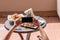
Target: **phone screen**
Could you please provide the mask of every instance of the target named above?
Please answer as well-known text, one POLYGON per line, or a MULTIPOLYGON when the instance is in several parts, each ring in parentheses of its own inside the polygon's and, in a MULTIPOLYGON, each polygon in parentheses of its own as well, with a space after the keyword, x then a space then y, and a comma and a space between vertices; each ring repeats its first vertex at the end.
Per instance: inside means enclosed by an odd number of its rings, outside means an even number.
POLYGON ((31 23, 32 23, 32 19, 33 21, 32 17, 22 17, 22 23, 26 22, 31 23))

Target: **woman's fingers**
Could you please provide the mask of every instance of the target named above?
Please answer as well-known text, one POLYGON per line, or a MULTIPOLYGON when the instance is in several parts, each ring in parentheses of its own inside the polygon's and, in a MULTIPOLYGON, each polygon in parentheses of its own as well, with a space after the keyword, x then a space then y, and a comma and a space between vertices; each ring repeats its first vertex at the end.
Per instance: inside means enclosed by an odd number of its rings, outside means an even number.
POLYGON ((39 24, 38 19, 37 21, 34 17, 33 20, 33 24, 39 27, 39 24))

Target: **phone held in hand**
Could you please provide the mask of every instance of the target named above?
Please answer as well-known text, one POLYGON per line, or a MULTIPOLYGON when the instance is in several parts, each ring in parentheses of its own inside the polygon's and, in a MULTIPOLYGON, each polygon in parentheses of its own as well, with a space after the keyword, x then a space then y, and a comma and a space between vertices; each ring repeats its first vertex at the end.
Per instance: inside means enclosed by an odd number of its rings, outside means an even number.
POLYGON ((22 17, 22 23, 32 23, 33 21, 33 17, 22 17))
POLYGON ((38 28, 33 24, 33 17, 22 17, 23 28, 24 27, 34 29, 38 28))

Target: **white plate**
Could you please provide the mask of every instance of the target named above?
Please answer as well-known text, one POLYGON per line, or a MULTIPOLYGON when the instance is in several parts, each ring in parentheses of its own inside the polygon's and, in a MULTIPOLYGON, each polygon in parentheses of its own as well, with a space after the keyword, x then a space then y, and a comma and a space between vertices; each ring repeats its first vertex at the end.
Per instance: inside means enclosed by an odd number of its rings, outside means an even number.
MULTIPOLYGON (((38 27, 35 25, 31 24, 27 27, 25 28, 32 28, 36 29, 38 27)), ((22 24, 20 25, 24 27, 24 25, 22 24)))
MULTIPOLYGON (((10 19, 12 15, 9 15, 8 14, 7 19, 13 21, 10 19)), ((26 17, 26 16, 22 14, 18 14, 22 16, 22 17, 26 17)))

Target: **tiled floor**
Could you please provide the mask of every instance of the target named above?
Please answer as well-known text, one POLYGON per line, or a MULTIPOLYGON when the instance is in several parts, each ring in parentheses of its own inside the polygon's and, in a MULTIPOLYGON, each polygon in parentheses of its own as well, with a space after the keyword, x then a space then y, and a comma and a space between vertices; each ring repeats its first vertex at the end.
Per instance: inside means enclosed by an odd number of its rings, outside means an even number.
MULTIPOLYGON (((60 40, 60 19, 57 17, 42 17, 46 20, 47 24, 46 27, 44 29, 46 32, 49 38, 49 40, 60 40)), ((0 18, 0 40, 3 38, 4 38, 5 34, 6 35, 8 31, 1 27, 4 27, 4 23, 6 20, 6 18, 2 19, 4 18, 0 18)), ((38 40, 37 35, 40 35, 39 31, 37 32, 35 32, 31 34, 31 36, 30 40, 38 40)), ((11 40, 20 40, 20 38, 18 34, 17 33, 13 33, 13 34, 10 39, 11 40)))

